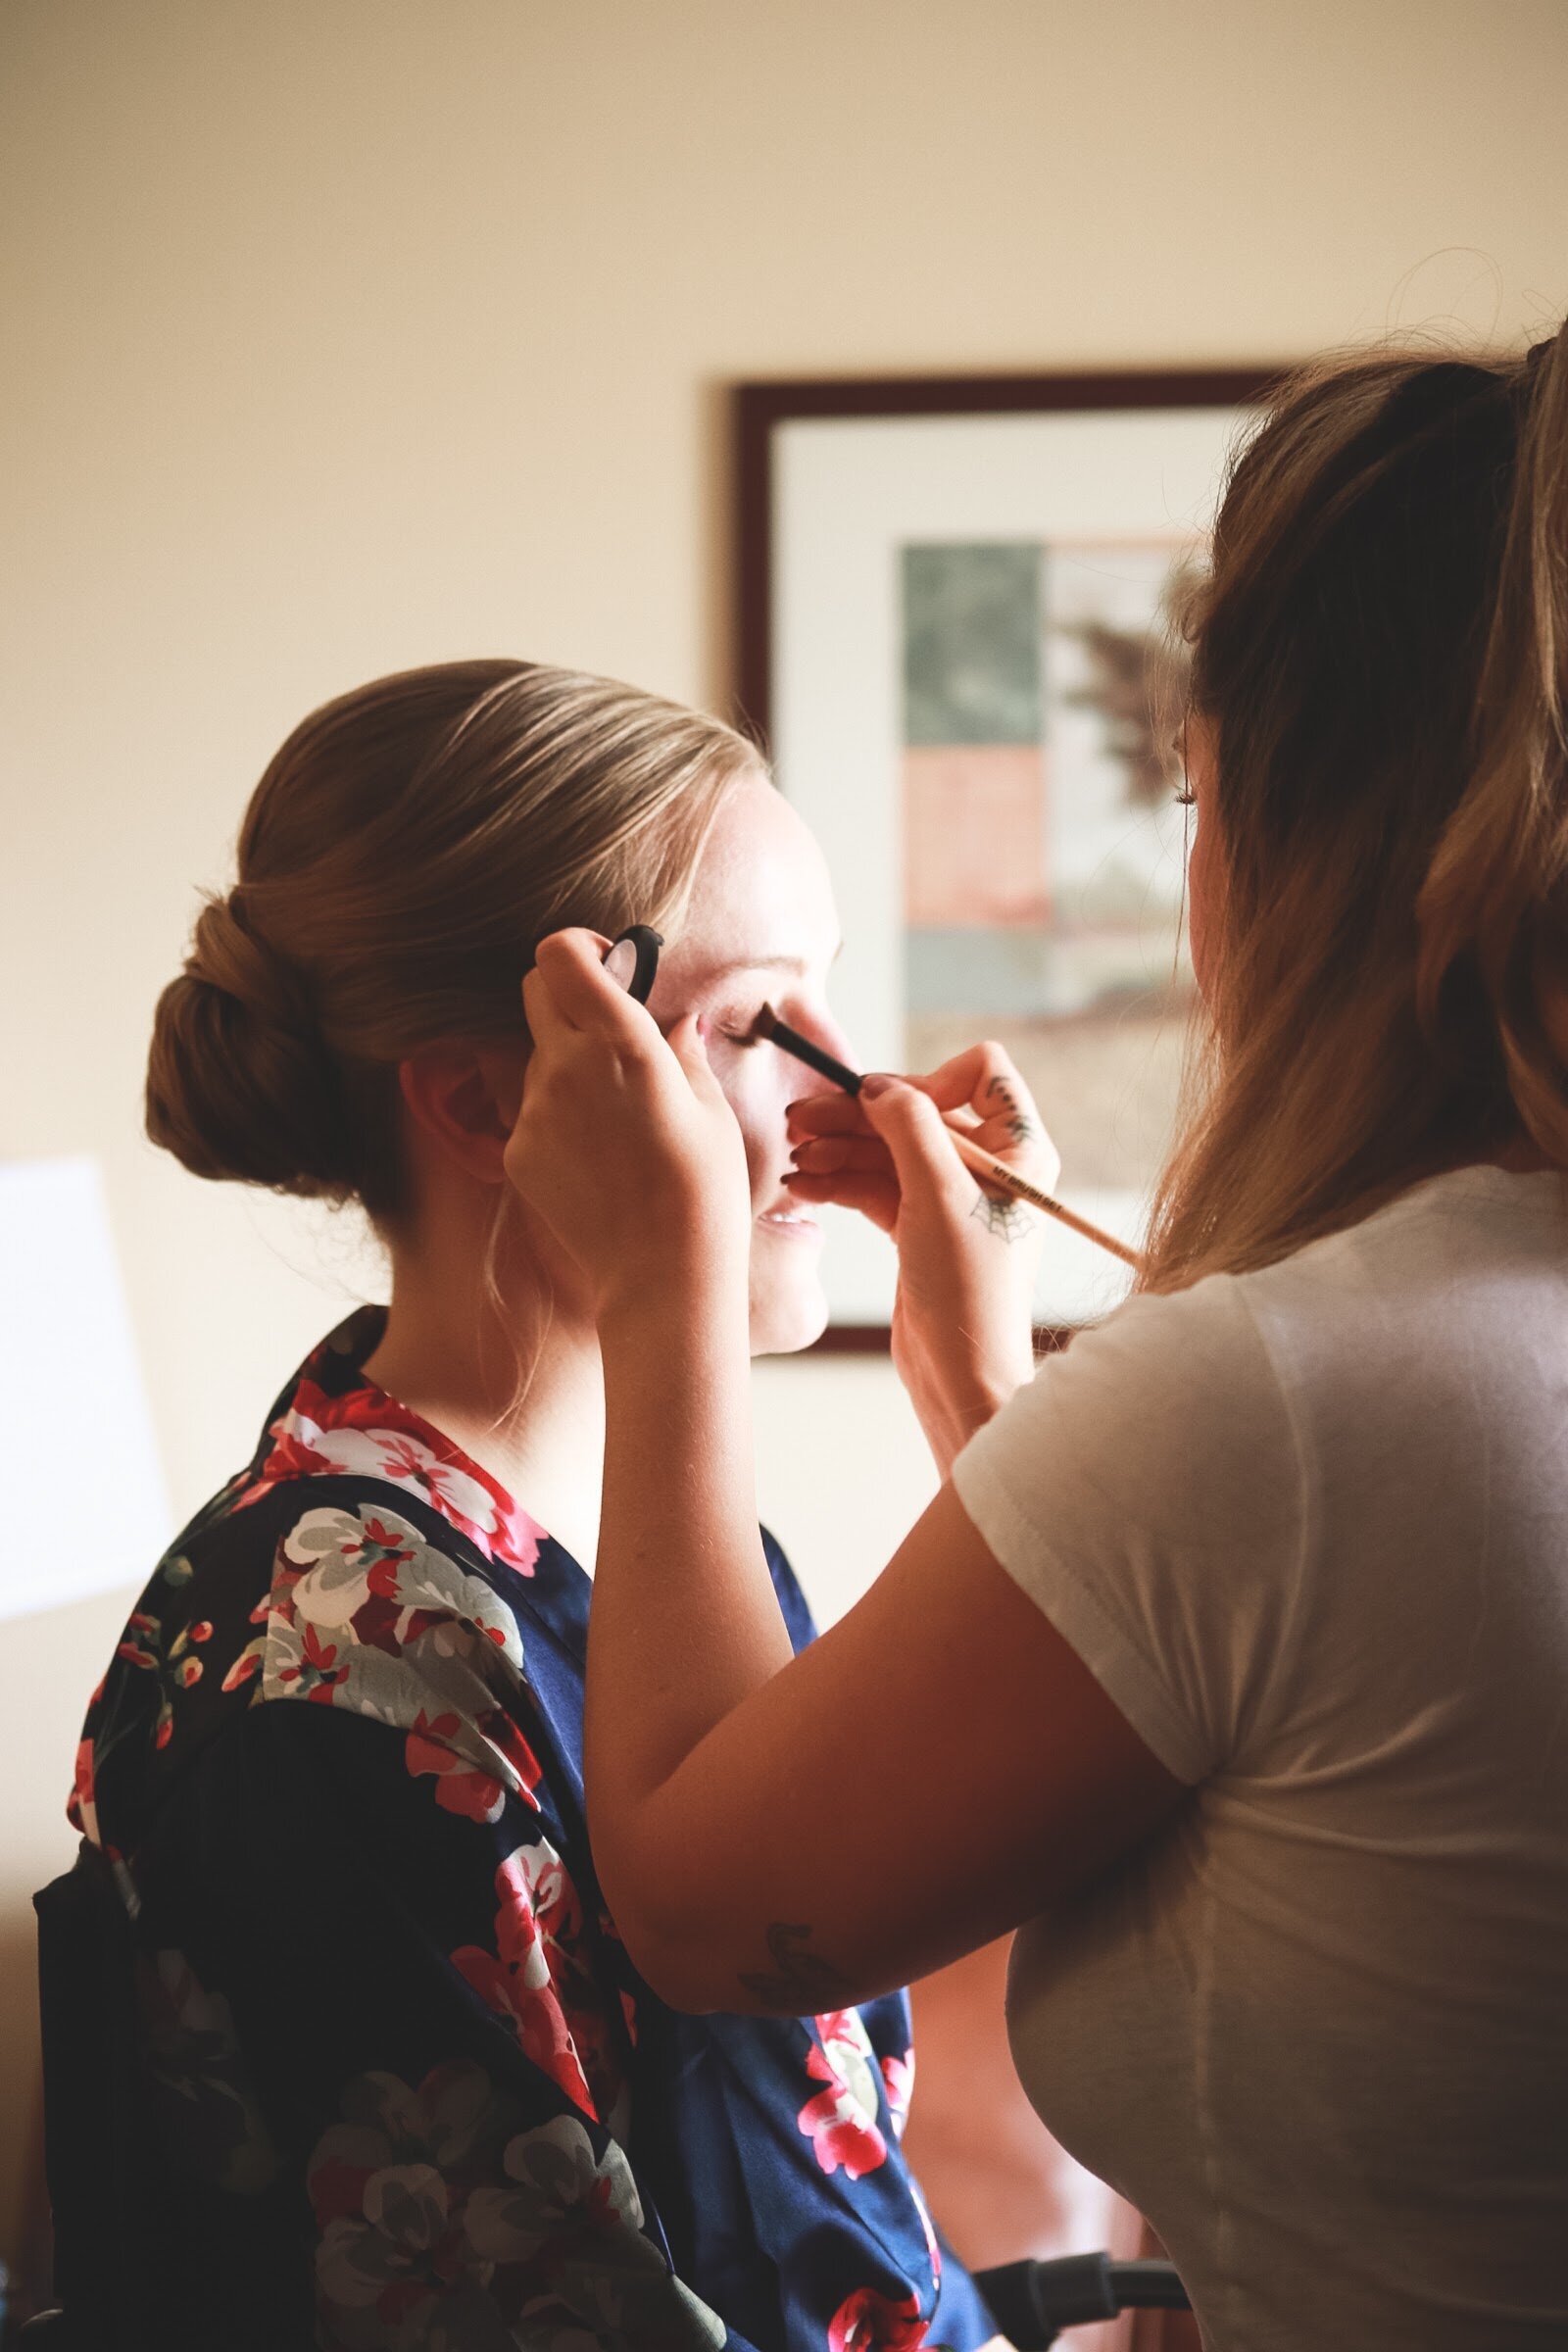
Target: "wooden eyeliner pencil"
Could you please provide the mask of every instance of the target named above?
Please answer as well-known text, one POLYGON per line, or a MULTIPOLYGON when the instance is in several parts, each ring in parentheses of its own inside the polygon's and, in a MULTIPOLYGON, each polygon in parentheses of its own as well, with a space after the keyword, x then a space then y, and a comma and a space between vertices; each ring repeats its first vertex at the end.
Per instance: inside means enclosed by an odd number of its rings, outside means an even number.
MULTIPOLYGON (((1050 1196, 949 1123, 948 1130, 963 1164, 981 1181, 1043 1211, 1138 1271, 1143 1266, 1140 1256, 1124 1243, 1050 1196)), ((756 1020, 755 1031, 854 1097, 860 1093, 862 1076, 782 1021, 769 1004, 764 1004, 756 1020)))

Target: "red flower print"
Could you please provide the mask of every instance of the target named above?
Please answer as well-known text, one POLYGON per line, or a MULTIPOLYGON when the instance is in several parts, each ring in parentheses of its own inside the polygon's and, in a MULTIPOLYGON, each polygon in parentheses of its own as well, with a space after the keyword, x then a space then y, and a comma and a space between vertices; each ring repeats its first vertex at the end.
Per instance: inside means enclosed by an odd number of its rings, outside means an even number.
MULTIPOLYGON (((305 1478, 329 1472, 335 1467, 329 1455, 307 1441, 296 1428, 285 1421, 276 1424, 273 1432, 274 1444, 261 1468, 260 1476, 263 1481, 279 1481, 291 1478, 305 1478)), ((257 1489, 238 1497, 241 1504, 254 1500, 257 1489)))
POLYGON ((288 1691, 291 1696, 305 1695, 314 1702, 332 1704, 332 1690, 348 1679, 351 1669, 348 1661, 338 1664, 339 1644, 323 1642, 314 1626, 307 1622, 303 1630, 301 1656, 278 1669, 277 1682, 285 1687, 297 1684, 299 1690, 288 1691))
POLYGON ((555 1851, 542 1840, 535 1848, 519 1847, 495 1873, 498 1906, 495 1922, 498 1952, 493 1955, 473 1945, 453 1952, 453 1964, 491 2008, 512 2021, 523 2053, 587 2114, 598 2117, 551 1971, 554 1936, 546 1922, 563 1929, 580 1924, 580 1913, 572 1885, 555 1851))
POLYGON ((912 2294, 897 2304, 868 2286, 854 2292, 838 2309, 829 2325, 827 2339, 828 2352, 921 2352, 928 2342, 926 2325, 921 2318, 917 2296, 912 2294))
POLYGON ((334 1397, 306 1377, 297 1385, 288 1409, 270 1429, 271 1445, 252 1485, 236 1498, 236 1508, 254 1502, 270 1484, 282 1480, 344 1472, 387 1480, 416 1493, 476 1544, 486 1558, 498 1557, 520 1574, 532 1575, 544 1532, 480 1466, 418 1415, 368 1384, 334 1397))
POLYGON ((165 1627, 158 1615, 140 1609, 129 1616, 115 1654, 140 1670, 156 1673, 159 1681, 159 1702, 154 1731, 154 1747, 161 1750, 169 1745, 173 1730, 172 1702, 174 1691, 191 1689, 204 1678, 204 1662, 194 1654, 192 1644, 203 1644, 213 1637, 214 1628, 210 1620, 195 1620, 176 1631, 165 1653, 165 1627))
POLYGON ((146 1612, 136 1611, 129 1616, 116 1654, 139 1668, 154 1670, 160 1665, 159 1649, 162 1640, 162 1628, 158 1618, 146 1612))
POLYGON ((907 2117, 914 2082, 915 2055, 912 2048, 901 2056, 883 2055, 879 2061, 890 2116, 896 2135, 902 2135, 907 2117))
MULTIPOLYGON (((462 1718, 453 1710, 430 1718, 421 1707, 406 1739, 405 1764, 412 1777, 436 1776, 435 1799, 442 1808, 488 1824, 499 1819, 509 1789, 506 1781, 477 1767, 449 1744, 461 1728, 462 1718)), ((511 1719, 498 1710, 482 1716, 475 1728, 512 1767, 518 1785, 513 1792, 538 1809, 532 1790, 542 1777, 540 1764, 511 1719)))
POLYGON ((265 1635, 253 1638, 230 1665, 222 1678, 220 1688, 223 1692, 231 1692, 250 1681, 260 1671, 267 1644, 265 1635))
POLYGON ((804 2106, 798 2115, 798 2129, 811 2137, 816 2158, 824 2173, 832 2174, 842 2166, 850 2180, 857 2180, 879 2168, 887 2159, 887 2144, 878 2124, 877 2085, 869 2040, 857 2010, 825 2013, 815 2020, 822 2046, 811 2043, 806 2061, 808 2075, 827 2086, 804 2106))
POLYGON ((924 2197, 916 2181, 911 2177, 906 2183, 921 2224, 931 2266, 933 2287, 940 2287, 943 2266, 941 2249, 924 2197))
MULTIPOLYGON (((190 1644, 203 1644, 211 1639, 214 1630, 210 1621, 200 1620, 186 1626, 177 1633, 170 1646, 165 1672, 166 1690, 164 1705, 165 1715, 170 1709, 172 1688, 190 1689, 203 1678, 205 1668, 202 1660, 190 1653, 190 1644)), ((166 1744, 167 1732, 157 1743, 166 1744)))
POLYGON ((511 1766, 518 1784, 514 1792, 538 1809, 538 1803, 531 1793, 542 1778, 542 1768, 519 1729, 504 1710, 492 1710, 479 1718, 478 1728, 490 1745, 499 1751, 511 1766))
POLYGON ((70 1823, 92 1842, 97 1843, 97 1830, 93 1742, 89 1738, 82 1738, 76 1748, 74 1784, 67 1809, 70 1823))
POLYGON ((369 1597, 355 1611, 350 1621, 356 1642, 366 1648, 375 1649, 392 1658, 400 1658, 406 1648, 433 1625, 445 1622, 440 1612, 410 1609, 397 1598, 395 1590, 376 1589, 377 1570, 372 1568, 367 1581, 369 1597))
POLYGON ((361 1550, 368 1554, 373 1546, 378 1555, 369 1569, 368 1579, 370 1590, 389 1597, 395 1597, 398 1592, 398 1569, 415 1558, 415 1546, 381 1521, 367 1515, 362 1520, 366 1541, 361 1550))

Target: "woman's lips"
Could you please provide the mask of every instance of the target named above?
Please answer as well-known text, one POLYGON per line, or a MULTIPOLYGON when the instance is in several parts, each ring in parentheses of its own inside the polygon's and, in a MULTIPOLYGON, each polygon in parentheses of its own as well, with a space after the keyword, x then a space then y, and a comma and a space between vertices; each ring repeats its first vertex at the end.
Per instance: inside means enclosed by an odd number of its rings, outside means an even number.
POLYGON ((791 1201, 760 1213, 756 1221, 760 1227, 785 1239, 801 1241, 821 1241, 821 1229, 816 1220, 791 1201))

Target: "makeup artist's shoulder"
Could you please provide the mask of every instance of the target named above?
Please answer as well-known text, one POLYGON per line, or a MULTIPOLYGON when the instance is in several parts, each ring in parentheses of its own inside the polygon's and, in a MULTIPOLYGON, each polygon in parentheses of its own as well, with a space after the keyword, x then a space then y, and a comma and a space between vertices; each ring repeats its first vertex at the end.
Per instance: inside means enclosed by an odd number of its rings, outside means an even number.
POLYGON ((1470 1260, 1494 1251, 1507 1255, 1522 1243, 1534 1248, 1545 1241, 1556 1250, 1568 1244, 1568 1188, 1560 1169, 1516 1171, 1480 1161, 1422 1178, 1353 1222, 1308 1243, 1270 1265, 1232 1278, 1254 1310, 1268 1305, 1324 1313, 1342 1297, 1365 1294, 1369 1287, 1400 1288, 1432 1279, 1436 1251, 1449 1274, 1455 1248, 1470 1260))
POLYGON ((1046 1359, 1035 1382, 972 1442, 998 1478, 1027 1497, 1086 1479, 1092 1493, 1114 1495, 1118 1508, 1177 1541, 1214 1548, 1213 1497, 1246 1494, 1249 1537, 1262 1540, 1296 1493, 1298 1446, 1290 1390, 1295 1349, 1273 1315, 1250 1295, 1252 1277, 1216 1273, 1179 1292, 1136 1294, 1105 1320, 1078 1334, 1062 1355, 1046 1359))
POLYGON ((1157 1354, 1208 1348, 1249 1355, 1271 1328, 1300 1315, 1320 1324, 1364 1296, 1369 1279, 1396 1279, 1405 1263, 1426 1251, 1435 1226, 1499 1226, 1525 1213, 1568 1218, 1568 1200, 1557 1172, 1521 1177, 1488 1165, 1449 1171, 1410 1187, 1358 1220, 1309 1241, 1257 1268, 1205 1275, 1185 1290, 1135 1294, 1074 1343, 1074 1353, 1092 1337, 1157 1354))
POLYGON ((1265 1300, 1255 1294, 1256 1276, 1217 1273, 1175 1292, 1135 1294, 1105 1318, 1078 1333, 1062 1356, 1046 1359, 1040 1370, 1048 1385, 1054 1369, 1087 1396, 1102 1381, 1126 1396, 1141 1396, 1152 1405, 1159 1401, 1162 1418, 1181 1418, 1192 1407, 1235 1424, 1256 1409, 1261 1392, 1272 1388, 1270 1353, 1264 1334, 1270 1320, 1265 1300))
POLYGON ((1555 1220, 1552 1233, 1568 1242, 1568 1214, 1556 1175, 1523 1178, 1479 1165, 1447 1172, 1409 1187, 1364 1216, 1255 1268, 1206 1276, 1183 1291, 1135 1296, 1102 1327, 1147 1356, 1203 1367, 1205 1380, 1224 1362, 1245 1382, 1247 1365, 1266 1360, 1278 1377, 1287 1364, 1293 1389, 1300 1381, 1308 1358, 1341 1378, 1346 1350, 1369 1352, 1368 1309, 1377 1296, 1408 1295, 1430 1283, 1438 1259, 1451 1272, 1452 1253, 1461 1239, 1467 1254, 1490 1245, 1507 1250, 1522 1217, 1535 1224, 1543 1213, 1555 1220), (1307 1358, 1295 1343, 1311 1339, 1307 1358))

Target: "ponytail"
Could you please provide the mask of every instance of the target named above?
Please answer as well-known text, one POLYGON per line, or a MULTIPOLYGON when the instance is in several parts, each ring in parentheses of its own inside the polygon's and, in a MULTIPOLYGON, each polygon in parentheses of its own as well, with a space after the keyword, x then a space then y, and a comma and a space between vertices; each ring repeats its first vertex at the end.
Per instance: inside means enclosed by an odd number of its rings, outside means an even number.
POLYGON ((1213 742, 1214 779, 1201 813, 1224 917, 1215 925, 1181 1133, 1156 1189, 1142 1287, 1173 1291, 1209 1273, 1259 1266, 1361 1218, 1426 1175, 1530 1147, 1568 1169, 1568 331, 1516 358, 1374 352, 1323 362, 1295 375, 1234 466, 1216 522, 1210 569, 1191 600, 1192 704, 1213 742))
POLYGON ((1519 446, 1500 571, 1476 703, 1473 779, 1440 837, 1418 906, 1421 933, 1417 1001, 1425 1032, 1439 1035, 1444 991, 1466 966, 1479 983, 1496 1030, 1521 1126, 1547 1157, 1568 1166, 1568 332, 1560 331, 1528 353, 1513 392, 1520 412, 1519 446))

